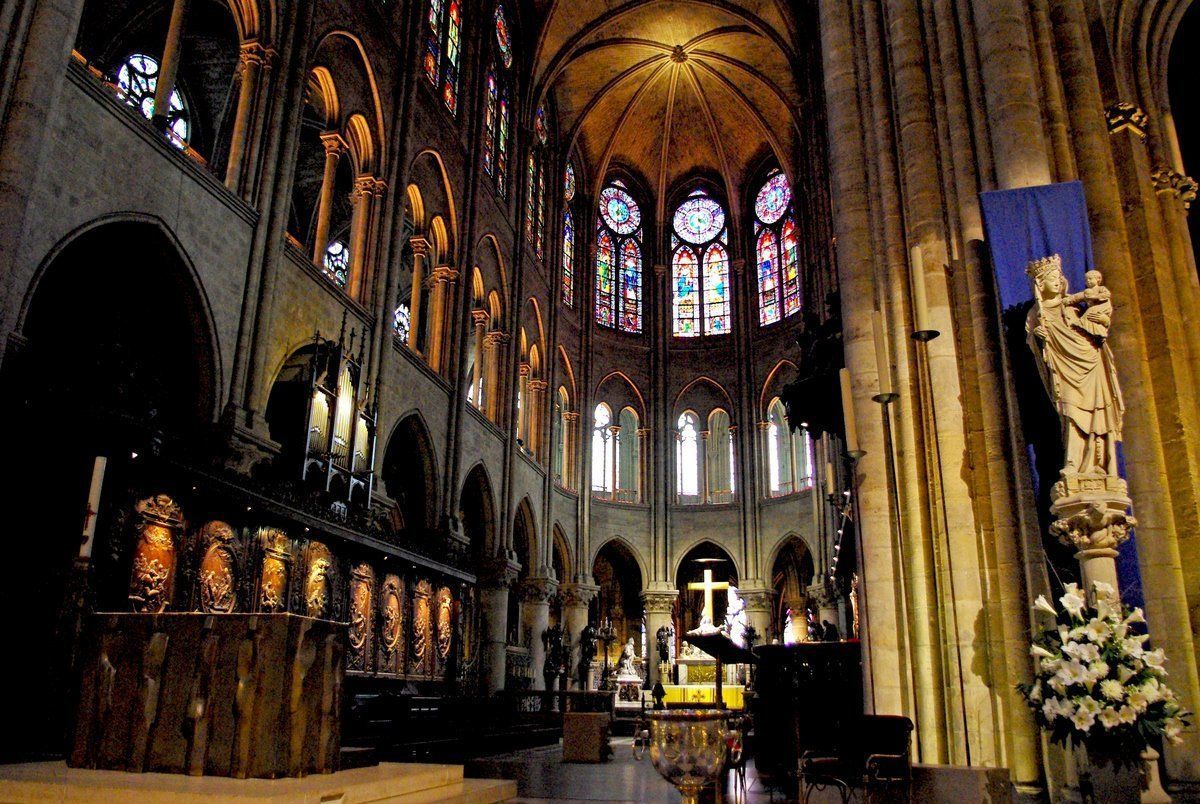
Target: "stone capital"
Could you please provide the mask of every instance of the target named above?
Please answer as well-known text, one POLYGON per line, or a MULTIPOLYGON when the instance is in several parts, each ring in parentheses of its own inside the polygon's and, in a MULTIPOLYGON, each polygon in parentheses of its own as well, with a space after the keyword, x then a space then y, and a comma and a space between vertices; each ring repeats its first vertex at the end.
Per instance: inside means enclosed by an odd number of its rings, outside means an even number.
POLYGON ((347 150, 348 146, 344 139, 336 132, 325 132, 320 134, 320 139, 325 150, 326 156, 339 156, 347 150))
POLYGON ((424 257, 430 253, 431 247, 430 243, 424 236, 418 235, 413 235, 408 241, 414 255, 424 257))
POLYGON ((528 388, 530 392, 544 392, 548 387, 547 381, 539 379, 530 379, 528 383, 528 388))
POLYGON ((485 348, 498 348, 508 341, 508 334, 499 330, 495 330, 487 333, 484 337, 484 342, 485 348))
POLYGON ((447 283, 456 281, 459 276, 459 272, 451 266, 445 265, 441 265, 434 268, 430 276, 432 281, 437 282, 443 282, 447 283))
POLYGON ((485 329, 490 320, 490 313, 486 310, 478 309, 474 309, 471 314, 473 324, 476 328, 485 329))
POLYGON ((763 588, 739 588, 738 592, 746 604, 747 611, 762 613, 768 613, 772 610, 774 601, 774 596, 771 590, 763 588))
POLYGON ((1196 180, 1164 166, 1159 166, 1151 175, 1152 180, 1155 191, 1159 193, 1168 193, 1174 195, 1180 199, 1185 209, 1190 209, 1191 204, 1197 199, 1198 187, 1196 180))
POLYGON ((531 368, 530 364, 526 362, 522 362, 519 366, 519 375, 522 377, 528 377, 531 372, 531 368))
POLYGON ((1129 530, 1137 526, 1136 519, 1128 513, 1131 504, 1126 483, 1122 478, 1103 474, 1066 474, 1054 485, 1051 492, 1051 512, 1055 519, 1049 527, 1050 533, 1066 546, 1074 547, 1079 553, 1099 551, 1112 551, 1115 557, 1117 547, 1129 539, 1129 530))
POLYGON ((1134 103, 1118 101, 1105 108, 1105 115, 1108 128, 1110 134, 1115 134, 1128 130, 1141 140, 1145 140, 1148 115, 1134 103))
POLYGON ((248 40, 241 45, 239 56, 239 67, 243 68, 249 65, 265 66, 270 67, 277 55, 275 50, 265 47, 256 40, 248 40))
POLYGON ((667 614, 671 612, 674 602, 678 595, 678 591, 643 591, 640 596, 646 613, 667 614))
POLYGON ((585 607, 598 595, 599 587, 593 584, 577 583, 564 583, 559 588, 559 596, 564 607, 581 606, 585 607))
POLYGON ((651 429, 647 427, 641 427, 636 430, 636 434, 638 437, 645 438, 649 436, 651 432, 651 429))
POLYGON ((518 590, 522 602, 534 604, 547 604, 555 594, 558 588, 558 582, 549 578, 530 578, 520 584, 518 590))
POLYGON ((513 586, 519 575, 520 565, 504 557, 496 557, 485 563, 479 577, 480 585, 485 588, 497 590, 502 589, 506 590, 513 586))
POLYGON ((573 411, 565 411, 563 415, 564 420, 568 422, 575 422, 579 421, 580 417, 580 413, 573 411))

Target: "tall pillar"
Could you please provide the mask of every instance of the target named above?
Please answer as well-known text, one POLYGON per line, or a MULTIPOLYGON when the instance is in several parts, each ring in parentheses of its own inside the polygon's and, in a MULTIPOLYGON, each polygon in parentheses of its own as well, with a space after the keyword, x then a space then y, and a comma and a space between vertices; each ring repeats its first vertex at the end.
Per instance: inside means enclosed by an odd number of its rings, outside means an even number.
POLYGON ((637 429, 639 466, 637 496, 636 502, 641 503, 647 501, 646 489, 652 484, 646 480, 652 476, 652 462, 648 451, 651 429, 647 427, 637 429))
POLYGON ((500 381, 499 369, 504 345, 507 341, 508 336, 504 332, 493 330, 485 335, 484 341, 485 357, 485 413, 491 421, 499 424, 501 399, 499 391, 500 381))
POLYGON ((512 586, 516 580, 519 566, 505 559, 497 559, 481 581, 480 603, 484 622, 483 634, 484 688, 488 694, 494 694, 504 688, 506 673, 508 597, 512 586))
POLYGON ((533 378, 529 380, 527 384, 528 397, 527 402, 528 409, 526 437, 529 449, 534 458, 539 460, 543 458, 542 449, 542 436, 543 412, 548 384, 545 380, 533 378))
POLYGON ((167 131, 171 95, 175 88, 180 56, 181 42, 187 14, 187 0, 174 0, 162 57, 159 62, 159 71, 156 83, 152 121, 154 126, 161 131, 167 131))
POLYGON ((540 691, 546 688, 543 672, 546 656, 545 646, 542 640, 542 636, 549 626, 549 602, 557 588, 556 582, 547 578, 533 578, 521 584, 520 592, 522 604, 521 608, 522 632, 528 631, 531 635, 530 648, 532 679, 532 689, 540 691))
POLYGON ((226 169, 226 187, 237 193, 247 172, 246 158, 251 134, 251 121, 261 90, 263 66, 274 57, 274 52, 265 48, 256 39, 242 44, 239 57, 239 92, 226 169))
POLYGON ((651 687, 661 680, 663 684, 670 683, 671 679, 660 677, 660 664, 657 648, 657 633, 660 627, 670 625, 672 608, 678 591, 643 591, 641 597, 646 617, 648 655, 644 658, 649 672, 648 680, 651 687))
POLYGON ((528 385, 531 368, 527 362, 521 362, 518 369, 518 400, 517 417, 515 425, 517 436, 522 442, 522 446, 526 451, 530 451, 529 420, 530 403, 528 389, 528 385))
POLYGON ((357 179, 350 197, 352 208, 350 251, 350 269, 347 288, 348 295, 355 300, 363 301, 362 296, 368 263, 369 232, 375 197, 382 192, 383 182, 371 176, 362 176, 357 179))
POLYGON ((611 498, 614 501, 618 499, 619 484, 620 475, 619 468, 620 459, 619 448, 619 443, 621 428, 619 425, 609 425, 610 437, 614 446, 613 453, 614 459, 610 468, 611 498))
POLYGON ((710 431, 706 429, 700 431, 701 438, 699 459, 700 463, 698 474, 699 489, 698 490, 700 504, 704 504, 709 502, 709 491, 710 487, 709 476, 709 468, 710 464, 709 455, 709 447, 710 431))
POLYGON ((756 633, 756 644, 770 644, 772 638, 771 629, 771 612, 773 600, 772 592, 768 589, 762 588, 742 588, 739 592, 746 604, 746 611, 750 625, 756 633))
POLYGON ((443 372, 443 357, 447 332, 447 300, 453 298, 452 287, 460 272, 451 267, 443 265, 435 268, 431 274, 433 285, 430 335, 428 347, 429 365, 437 372, 443 372))
POLYGON ((581 583, 568 583, 560 586, 560 592, 565 630, 564 638, 570 642, 570 655, 568 665, 568 676, 573 687, 578 688, 580 652, 580 636, 582 631, 588 624, 588 606, 598 592, 598 586, 581 583))
POLYGON ((484 411, 481 385, 483 362, 484 338, 488 323, 491 315, 485 310, 476 309, 472 311, 474 355, 471 378, 471 393, 474 397, 477 409, 484 411))
POLYGON ((422 309, 423 287, 425 279, 425 266, 430 250, 430 245, 427 239, 421 236, 413 236, 409 241, 413 254, 413 271, 409 305, 410 313, 410 329, 408 339, 408 345, 411 350, 419 353, 419 339, 423 324, 422 316, 424 311, 422 309))
POLYGON ((575 461, 578 439, 578 430, 580 418, 580 413, 573 411, 568 411, 563 414, 564 425, 563 430, 564 447, 563 468, 563 486, 569 489, 578 490, 578 478, 575 471, 575 461))
POLYGON ((321 140, 325 150, 325 163, 313 243, 313 263, 319 268, 323 267, 325 251, 328 245, 330 222, 334 197, 334 189, 338 164, 342 154, 348 148, 345 142, 337 133, 328 132, 321 134, 321 140))

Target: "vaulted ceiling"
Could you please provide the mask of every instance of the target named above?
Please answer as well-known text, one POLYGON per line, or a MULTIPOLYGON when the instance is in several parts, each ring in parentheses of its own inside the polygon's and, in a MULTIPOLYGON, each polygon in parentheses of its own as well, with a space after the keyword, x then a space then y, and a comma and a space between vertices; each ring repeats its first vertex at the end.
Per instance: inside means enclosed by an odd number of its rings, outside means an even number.
POLYGON ((788 171, 799 137, 798 114, 804 104, 796 77, 795 18, 787 0, 535 0, 536 19, 542 20, 534 56, 533 81, 537 97, 554 96, 561 131, 579 150, 597 184, 613 165, 626 165, 653 184, 660 222, 667 193, 679 179, 701 171, 721 178, 731 199, 740 191, 743 174, 765 155, 772 155, 788 171))

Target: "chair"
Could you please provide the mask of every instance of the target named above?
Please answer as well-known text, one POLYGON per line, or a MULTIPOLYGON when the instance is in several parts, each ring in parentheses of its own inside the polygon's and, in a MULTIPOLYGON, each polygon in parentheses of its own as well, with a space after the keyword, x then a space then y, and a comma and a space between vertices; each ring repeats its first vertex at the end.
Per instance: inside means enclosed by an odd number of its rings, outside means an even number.
POLYGON ((807 802, 814 791, 836 787, 843 803, 848 802, 854 789, 862 787, 866 800, 894 801, 898 795, 905 801, 910 800, 912 776, 910 748, 913 723, 908 717, 884 715, 865 715, 833 740, 833 750, 805 752, 800 758, 801 800, 807 802))

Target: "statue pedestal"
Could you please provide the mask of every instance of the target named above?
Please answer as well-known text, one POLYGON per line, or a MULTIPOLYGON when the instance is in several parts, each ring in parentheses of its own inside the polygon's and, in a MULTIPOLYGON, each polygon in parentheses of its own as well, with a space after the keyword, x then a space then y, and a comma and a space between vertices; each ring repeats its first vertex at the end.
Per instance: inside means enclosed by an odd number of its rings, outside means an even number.
POLYGON ((257 778, 296 777, 338 770, 341 701, 347 625, 290 614, 108 613, 91 616, 82 641, 78 715, 68 765, 78 768, 257 778))
POLYGON ((636 675, 618 675, 615 680, 616 688, 616 694, 614 700, 614 706, 616 710, 640 710, 643 679, 636 675))
POLYGON ((1090 593, 1093 582, 1099 581, 1118 588, 1115 560, 1118 554, 1117 548, 1130 537, 1128 531, 1136 526, 1136 520, 1127 513, 1131 505, 1126 483, 1122 478, 1099 473, 1089 474, 1064 474, 1051 491, 1051 512, 1055 519, 1050 528, 1051 534, 1064 544, 1075 548, 1082 574, 1083 588, 1090 593))

